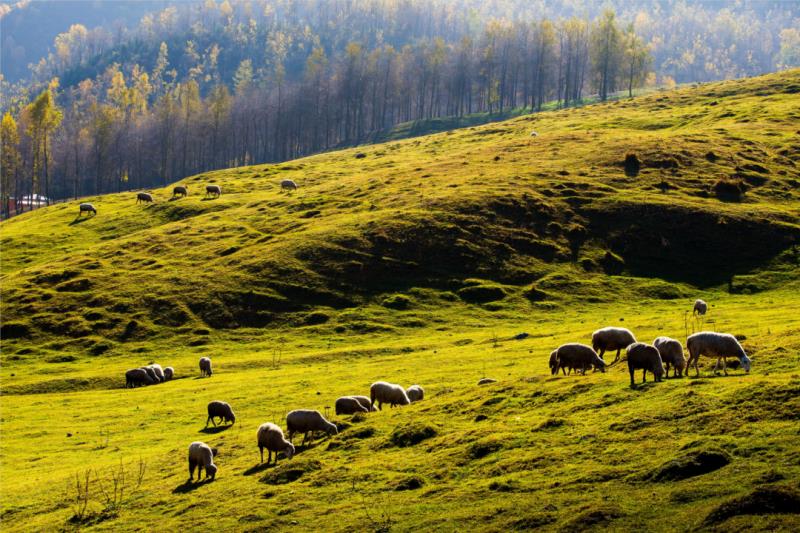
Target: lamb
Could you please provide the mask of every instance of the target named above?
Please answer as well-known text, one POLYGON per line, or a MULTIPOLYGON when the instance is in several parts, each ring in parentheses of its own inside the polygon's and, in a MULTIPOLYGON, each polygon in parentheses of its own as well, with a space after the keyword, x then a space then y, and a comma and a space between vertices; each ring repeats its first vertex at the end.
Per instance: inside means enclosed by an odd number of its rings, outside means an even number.
POLYGON ((199 361, 199 367, 201 372, 201 376, 212 376, 212 366, 210 358, 206 357, 202 357, 199 361))
POLYGON ((631 331, 625 328, 611 327, 606 327, 595 331, 592 335, 592 346, 602 360, 605 350, 613 351, 617 349, 617 354, 613 363, 619 360, 621 350, 636 342, 635 338, 631 331))
POLYGON ((643 383, 646 382, 646 374, 648 370, 652 372, 656 381, 659 383, 666 372, 658 349, 645 343, 637 342, 627 347, 627 360, 631 383, 632 388, 634 385, 634 373, 636 369, 643 369, 643 383))
POLYGON ((216 428, 215 418, 220 418, 222 422, 230 423, 232 426, 235 422, 236 418, 231 407, 228 403, 220 401, 211 401, 207 407, 208 417, 205 428, 210 421, 216 428))
POLYGON ((356 398, 347 396, 338 398, 335 402, 335 411, 336 415, 351 415, 360 412, 369 412, 369 409, 361 404, 356 398))
POLYGON ((89 217, 88 213, 92 213, 97 216, 97 211, 93 204, 89 203, 81 203, 79 206, 79 218, 85 211, 89 217))
POLYGON ((284 179, 283 181, 282 179, 280 186, 281 186, 281 190, 297 190, 297 184, 292 180, 288 179, 284 179))
POLYGON ((151 203, 153 202, 153 198, 151 194, 143 192, 138 192, 137 197, 136 203, 151 203))
POLYGON ((688 337, 687 342, 687 347, 690 354, 687 366, 687 371, 693 362, 696 373, 696 377, 699 376, 698 361, 701 355, 718 358, 715 368, 715 372, 721 360, 723 364, 723 371, 727 376, 726 363, 725 359, 728 357, 734 357, 738 359, 745 372, 749 373, 751 366, 751 361, 736 338, 730 334, 705 331, 693 334, 688 337))
POLYGON ((354 399, 369 412, 374 412, 378 410, 373 406, 371 404, 370 398, 364 396, 360 396, 356 395, 354 396, 350 396, 354 399))
POLYGON ((174 375, 174 371, 173 367, 167 367, 163 370, 165 381, 167 381, 172 380, 174 375))
POLYGON ((285 439, 281 428, 272 423, 264 423, 258 428, 257 435, 257 441, 261 456, 261 463, 263 463, 263 451, 265 447, 268 451, 268 456, 267 465, 270 464, 272 452, 275 452, 275 463, 277 466, 278 458, 278 452, 284 452, 288 459, 292 459, 295 452, 295 448, 293 444, 285 439))
POLYGON ((707 310, 707 303, 701 299, 697 299, 694 304, 693 309, 693 315, 705 316, 707 310))
POLYGON ((658 350, 666 369, 668 377, 671 365, 674 369, 674 377, 682 376, 686 365, 686 361, 681 343, 673 338, 663 337, 657 337, 653 342, 653 346, 658 350))
POLYGON ((325 419, 319 411, 299 409, 300 410, 294 410, 288 413, 286 418, 289 441, 291 442, 295 433, 303 433, 304 437, 302 445, 304 445, 310 434, 313 438, 313 431, 323 431, 331 435, 339 434, 337 426, 325 419))
POLYGON ((188 195, 188 191, 187 187, 183 186, 175 186, 173 190, 173 198, 177 197, 178 196, 186 197, 188 195))
POLYGON ((165 380, 165 375, 162 368, 159 364, 155 363, 148 365, 148 368, 151 368, 156 376, 158 382, 164 382, 165 380))
POLYGON ((565 368, 571 370, 581 370, 581 373, 585 375, 586 369, 592 367, 605 372, 606 364, 590 346, 577 343, 569 343, 557 347, 556 354, 557 365, 554 374, 560 369, 564 371, 565 368))
POLYGON ((189 481, 193 480, 194 471, 196 466, 198 469, 198 482, 200 480, 203 470, 205 470, 206 479, 214 480, 217 470, 217 466, 213 463, 213 459, 217 454, 216 449, 213 449, 203 442, 197 441, 190 444, 188 457, 189 461, 189 472, 190 474, 189 481))
POLYGON ((211 196, 216 197, 218 198, 221 194, 221 190, 220 186, 216 185, 207 185, 206 188, 206 197, 210 197, 211 196))
POLYGON ((150 378, 153 382, 154 383, 159 383, 160 381, 154 370, 150 365, 143 367, 140 369, 143 370, 150 378))
POLYGON ((125 374, 126 380, 126 388, 133 388, 137 386, 150 385, 154 383, 153 379, 148 375, 146 371, 140 368, 127 370, 125 374))
POLYGON ((373 406, 377 400, 378 404, 378 409, 382 410, 382 403, 388 403, 392 407, 399 405, 409 405, 410 401, 404 389, 400 385, 392 384, 383 381, 379 381, 372 384, 370 388, 370 402, 373 406))
POLYGON ((411 402, 421 401, 424 397, 424 390, 421 386, 417 385, 411 385, 406 391, 407 396, 411 402))

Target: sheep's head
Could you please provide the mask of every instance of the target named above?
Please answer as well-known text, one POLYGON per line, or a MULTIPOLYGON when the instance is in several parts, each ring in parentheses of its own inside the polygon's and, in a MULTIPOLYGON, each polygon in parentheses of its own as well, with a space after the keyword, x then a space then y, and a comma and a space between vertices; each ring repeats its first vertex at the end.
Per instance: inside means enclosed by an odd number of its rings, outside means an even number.
POLYGON ((292 458, 295 453, 295 448, 293 444, 292 443, 288 443, 284 451, 288 459, 292 459, 292 458))
POLYGON ((328 427, 327 429, 327 433, 330 435, 337 435, 338 433, 338 429, 336 425, 331 423, 328 427))
POLYGON ((230 422, 231 424, 235 423, 236 419, 236 417, 235 415, 231 410, 228 416, 226 416, 226 420, 230 422))
POLYGON ((214 478, 217 471, 217 466, 213 464, 209 464, 211 465, 206 466, 206 473, 207 477, 214 478))
POLYGON ((739 359, 740 363, 742 367, 745 371, 748 374, 751 368, 751 359, 745 355, 739 359))
POLYGON ((558 367, 557 350, 553 350, 550 355, 549 366, 551 370, 551 375, 555 375, 558 371, 558 367))

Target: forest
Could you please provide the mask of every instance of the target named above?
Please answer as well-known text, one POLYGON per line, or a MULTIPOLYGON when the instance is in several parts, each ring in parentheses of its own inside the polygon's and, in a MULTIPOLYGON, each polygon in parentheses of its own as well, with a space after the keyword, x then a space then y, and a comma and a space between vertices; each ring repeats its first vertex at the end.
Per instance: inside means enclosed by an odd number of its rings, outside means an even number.
POLYGON ((511 110, 536 111, 549 103, 558 107, 578 105, 590 96, 601 101, 616 93, 631 95, 639 88, 759 74, 800 64, 800 34, 797 30, 797 6, 779 2, 745 2, 736 9, 692 2, 564 2, 549 7, 543 2, 427 2, 380 0, 353 3, 344 1, 208 2, 180 4, 144 16, 137 26, 112 33, 101 27, 89 29, 77 23, 57 36, 47 57, 32 65, 30 79, 2 84, 2 206, 8 215, 10 198, 34 194, 53 200, 162 185, 208 170, 284 160, 371 140, 399 123, 480 113, 501 118, 511 110))

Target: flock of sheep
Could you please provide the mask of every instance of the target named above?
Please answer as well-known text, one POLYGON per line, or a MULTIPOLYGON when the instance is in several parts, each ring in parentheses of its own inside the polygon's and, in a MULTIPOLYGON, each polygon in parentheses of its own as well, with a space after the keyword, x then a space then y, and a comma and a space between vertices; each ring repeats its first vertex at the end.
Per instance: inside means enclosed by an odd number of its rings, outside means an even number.
MULTIPOLYGON (((206 193, 205 198, 219 198, 222 193, 220 185, 210 184, 206 186, 206 193)), ((79 218, 85 213, 89 216, 90 214, 97 215, 97 210, 92 203, 85 202, 79 204, 79 218)), ((281 191, 286 190, 294 191, 298 189, 297 183, 290 179, 283 179, 280 184, 281 191)), ((137 193, 136 203, 152 203, 154 200, 152 193, 142 192, 137 193)), ((188 187, 179 185, 173 188, 173 194, 171 199, 188 196, 188 187)))
MULTIPOLYGON (((257 429, 256 440, 260 454, 260 463, 264 462, 263 455, 264 449, 268 451, 267 466, 271 461, 274 452, 274 465, 278 463, 278 454, 282 453, 290 460, 297 451, 292 441, 296 434, 303 434, 302 447, 309 438, 313 439, 314 432, 322 432, 332 436, 338 434, 338 426, 329 421, 318 410, 296 409, 286 415, 287 440, 280 426, 269 422, 261 424, 257 429)), ((379 381, 372 384, 370 388, 370 397, 356 395, 339 397, 335 403, 335 411, 337 415, 353 415, 381 410, 384 403, 393 407, 405 405, 424 399, 424 389, 417 384, 405 389, 399 385, 379 381)), ((218 469, 213 461, 218 451, 200 440, 190 444, 188 456, 189 466, 189 481, 193 481, 195 468, 198 472, 196 480, 200 481, 204 471, 205 478, 213 480, 218 469)), ((208 404, 206 428, 210 422, 216 428, 216 418, 223 424, 235 424, 236 417, 230 404, 222 401, 213 401, 208 404)), ((204 357, 200 361, 201 374, 210 376, 210 359, 204 357)))
MULTIPOLYGON (((662 377, 667 376, 672 366, 674 378, 689 374, 688 370, 693 364, 698 377, 699 373, 698 363, 700 356, 714 357, 718 359, 713 371, 717 372, 721 362, 723 371, 727 376, 727 357, 735 358, 746 372, 750 371, 751 361, 736 338, 731 334, 706 331, 693 334, 687 338, 688 360, 684 356, 683 347, 679 341, 665 336, 657 337, 651 345, 637 341, 632 332, 626 328, 614 327, 605 327, 592 333, 592 346, 578 343, 570 343, 560 346, 550 354, 549 364, 552 376, 557 374, 560 369, 565 376, 574 370, 584 374, 588 368, 603 371, 619 361, 621 349, 625 349, 631 384, 634 387, 634 374, 636 370, 643 370, 642 379, 645 383, 648 370, 653 374, 655 381, 661 381, 662 377), (610 365, 605 363, 603 356, 605 352, 616 350, 616 357, 610 365)), ((708 305, 702 300, 697 300, 694 305, 693 314, 705 315, 708 305)))

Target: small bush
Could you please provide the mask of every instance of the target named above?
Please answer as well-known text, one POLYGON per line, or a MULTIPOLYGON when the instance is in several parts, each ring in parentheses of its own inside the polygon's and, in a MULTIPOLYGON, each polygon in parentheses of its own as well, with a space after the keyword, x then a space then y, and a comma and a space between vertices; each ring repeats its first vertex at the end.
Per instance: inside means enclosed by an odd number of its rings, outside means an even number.
POLYGON ((396 294, 387 297, 382 301, 382 305, 385 307, 398 310, 404 310, 410 307, 412 302, 410 298, 404 295, 400 294, 396 294))
POLYGON ((741 180, 723 179, 719 179, 713 186, 714 193, 718 199, 725 201, 741 201, 746 191, 746 185, 741 180))
POLYGON ((325 323, 329 321, 330 317, 327 313, 320 311, 315 311, 305 316, 304 323, 307 325, 317 325, 325 323))
POLYGON ((395 428, 390 437, 390 442, 394 445, 400 447, 406 447, 418 444, 424 440, 434 437, 438 433, 432 425, 424 423, 410 423, 410 424, 399 426, 395 428))
POLYGON ((502 287, 490 285, 478 285, 476 286, 465 287, 457 291, 462 300, 471 303, 486 303, 499 300, 505 298, 506 294, 502 287))
POLYGON ((625 174, 630 177, 634 177, 638 175, 642 164, 635 153, 626 154, 624 162, 625 174))

